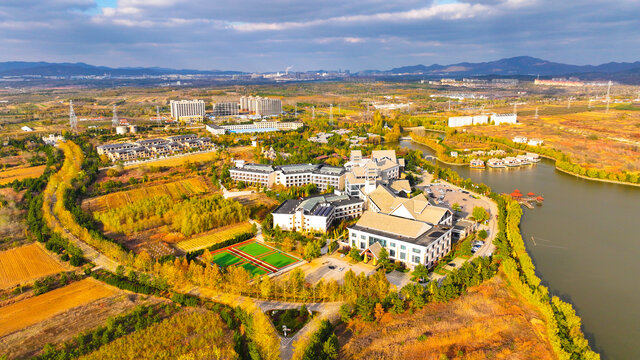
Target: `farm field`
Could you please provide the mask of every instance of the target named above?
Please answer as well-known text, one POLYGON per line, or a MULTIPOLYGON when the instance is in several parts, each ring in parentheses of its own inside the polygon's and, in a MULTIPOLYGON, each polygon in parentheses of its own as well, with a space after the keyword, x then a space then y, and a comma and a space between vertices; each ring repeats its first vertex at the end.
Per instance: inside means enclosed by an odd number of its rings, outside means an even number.
POLYGON ((143 166, 167 166, 171 167, 175 166, 179 166, 187 162, 204 162, 211 161, 216 158, 219 157, 219 153, 216 151, 212 151, 208 152, 191 154, 169 158, 156 160, 143 163, 125 166, 125 169, 130 169, 143 166))
POLYGON ((546 326, 541 315, 521 298, 515 296, 501 276, 498 275, 478 286, 469 289, 469 293, 447 303, 432 303, 413 313, 406 313, 399 315, 386 314, 380 321, 373 323, 357 322, 347 327, 340 325, 337 330, 341 351, 341 358, 352 359, 437 359, 445 357, 449 359, 557 359, 548 340, 546 326))
POLYGON ((252 225, 248 222, 243 222, 241 223, 235 224, 216 229, 204 234, 195 237, 191 239, 182 241, 176 244, 177 248, 185 252, 189 252, 199 250, 221 242, 232 238, 240 234, 252 231, 252 225))
POLYGON ((0 337, 40 322, 75 307, 90 303, 95 300, 113 295, 118 292, 113 288, 108 287, 92 278, 88 278, 34 297, 0 308, 0 337))
POLYGON ((47 165, 39 165, 41 166, 26 167, 0 171, 0 186, 14 181, 15 180, 22 180, 28 178, 36 178, 42 175, 47 165))
POLYGON ((63 265, 53 258, 42 249, 40 245, 36 243, 0 252, 0 289, 6 289, 22 283, 28 282, 39 278, 45 276, 60 272, 66 269, 63 265))
POLYGON ((177 200, 181 199, 183 195, 190 196, 207 192, 209 190, 207 185, 201 176, 177 181, 145 187, 142 187, 130 190, 117 192, 89 199, 83 201, 83 209, 93 212, 101 212, 120 207, 128 203, 142 199, 160 195, 169 195, 173 200, 177 200))
POLYGON ((102 347, 96 351, 80 358, 85 360, 92 359, 226 359, 237 359, 238 357, 233 348, 232 333, 217 313, 200 309, 192 309, 188 308, 166 320, 120 338, 102 347))
POLYGON ((252 240, 249 240, 212 252, 212 262, 221 267, 232 266, 238 266, 242 267, 251 273, 251 275, 262 275, 276 272, 285 267, 299 262, 300 260, 278 250, 252 240))
POLYGON ((466 129, 468 133, 479 135, 486 135, 511 139, 516 136, 541 139, 545 141, 544 147, 551 147, 562 151, 570 156, 575 163, 616 172, 622 171, 635 172, 640 172, 640 111, 620 110, 613 108, 607 113, 601 107, 590 109, 584 104, 570 109, 547 106, 539 107, 539 118, 535 120, 532 110, 528 109, 519 114, 518 120, 522 124, 518 126, 474 126, 466 129))
POLYGON ((59 344, 69 340, 80 333, 102 326, 109 317, 120 315, 129 311, 136 306, 167 302, 166 300, 142 295, 125 293, 118 291, 114 295, 76 307, 0 338, 0 353, 5 354, 12 359, 30 358, 37 354, 47 343, 59 344))

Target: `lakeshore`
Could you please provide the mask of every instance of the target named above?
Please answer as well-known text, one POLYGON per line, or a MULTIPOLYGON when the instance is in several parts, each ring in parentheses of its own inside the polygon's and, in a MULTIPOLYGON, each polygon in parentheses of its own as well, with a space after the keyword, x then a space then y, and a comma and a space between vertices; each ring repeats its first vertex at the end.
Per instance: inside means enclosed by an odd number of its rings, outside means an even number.
MULTIPOLYGON (((558 160, 554 157, 537 152, 528 150, 526 151, 537 154, 541 158, 553 161, 555 169, 564 173, 570 175, 587 180, 589 180, 607 183, 623 185, 627 185, 635 187, 640 187, 640 183, 634 183, 608 179, 604 179, 586 176, 579 174, 563 169, 559 168, 557 165, 558 160)), ((448 165, 452 166, 461 167, 470 167, 470 163, 458 163, 450 162, 438 157, 438 162, 448 165)), ((428 147, 434 154, 431 156, 435 156, 436 149, 428 144, 412 138, 411 140, 401 140, 404 141, 410 141, 420 145, 428 147)), ((501 145, 515 151, 523 151, 520 149, 514 148, 505 144, 499 144, 501 145)), ((477 170, 482 170, 487 168, 473 168, 477 170)), ((436 132, 436 130, 427 130, 425 131, 432 131, 436 132)), ((513 167, 517 169, 523 166, 513 167)))
MULTIPOLYGON (((544 196, 545 205, 532 211, 525 210, 520 227, 525 244, 543 284, 547 285, 552 293, 572 303, 583 321, 584 331, 594 350, 602 354, 603 359, 640 358, 640 342, 634 337, 630 341, 628 335, 637 333, 637 316, 629 316, 640 312, 640 294, 629 288, 640 268, 635 259, 640 255, 640 248, 634 240, 636 229, 633 223, 620 221, 621 212, 624 216, 640 213, 640 193, 639 188, 610 183, 589 181, 556 170, 555 164, 545 159, 536 166, 523 168, 518 171, 479 171, 465 167, 452 167, 462 178, 471 178, 474 182, 488 184, 496 193, 510 193, 514 188, 525 189, 544 196), (627 271, 619 272, 621 263, 627 271), (603 224, 616 224, 609 227, 603 224)), ((402 140, 399 146, 420 151, 427 155, 433 155, 433 151, 423 145, 402 140)))

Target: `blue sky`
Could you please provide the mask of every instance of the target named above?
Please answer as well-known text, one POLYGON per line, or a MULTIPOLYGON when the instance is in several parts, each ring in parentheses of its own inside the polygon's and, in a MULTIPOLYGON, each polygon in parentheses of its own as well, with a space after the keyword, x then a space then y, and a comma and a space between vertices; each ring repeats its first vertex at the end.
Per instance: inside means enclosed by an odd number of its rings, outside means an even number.
POLYGON ((505 57, 528 55, 554 61, 578 64, 596 64, 612 61, 640 61, 640 0, 601 1, 597 0, 568 1, 546 0, 430 0, 366 0, 360 1, 338 0, 295 1, 285 0, 1 0, 0 5, 0 45, 5 51, 0 52, 0 61, 21 60, 29 61, 80 62, 110 66, 154 66, 205 69, 228 69, 250 71, 278 71, 292 65, 294 70, 321 69, 386 69, 403 65, 490 61, 505 57))

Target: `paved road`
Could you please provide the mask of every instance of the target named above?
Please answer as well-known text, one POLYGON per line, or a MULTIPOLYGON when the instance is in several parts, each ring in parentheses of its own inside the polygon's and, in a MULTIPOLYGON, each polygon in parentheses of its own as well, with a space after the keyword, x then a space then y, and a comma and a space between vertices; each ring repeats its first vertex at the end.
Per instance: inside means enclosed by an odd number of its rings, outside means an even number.
POLYGON ((68 240, 77 246, 81 249, 85 258, 89 261, 94 263, 98 267, 100 267, 112 272, 115 272, 117 267, 121 264, 109 258, 105 255, 99 252, 73 234, 61 224, 53 208, 57 200, 55 192, 51 198, 51 211, 58 226, 64 229, 64 233, 62 235, 68 240))

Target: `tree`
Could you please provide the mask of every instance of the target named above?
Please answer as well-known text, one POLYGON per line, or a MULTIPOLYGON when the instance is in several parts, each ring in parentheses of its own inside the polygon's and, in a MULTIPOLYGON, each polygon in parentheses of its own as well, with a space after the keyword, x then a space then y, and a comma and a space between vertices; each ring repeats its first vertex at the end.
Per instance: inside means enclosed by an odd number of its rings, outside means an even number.
POLYGON ((453 203, 451 207, 453 211, 457 213, 461 211, 462 209, 461 205, 458 203, 453 203))
POLYGON ((413 272, 412 275, 412 280, 420 282, 424 282, 428 277, 428 270, 425 265, 420 264, 415 267, 413 272))
POLYGON ((321 252, 320 246, 314 241, 309 241, 306 245, 304 249, 304 259, 308 261, 312 261, 311 260, 320 256, 321 252))
POLYGON ((377 303, 375 306, 374 313, 375 318, 377 322, 380 322, 382 318, 384 315, 385 311, 381 303, 377 303))
POLYGON ((487 230, 483 229, 478 232, 478 236, 481 240, 485 240, 488 236, 487 230))
POLYGON ((360 255, 360 251, 356 248, 351 248, 349 255, 354 262, 358 262, 363 260, 362 256, 360 255))
POLYGON ((341 305, 339 309, 339 314, 341 318, 341 319, 344 323, 348 323, 351 319, 352 313, 352 309, 350 305, 346 303, 342 305, 341 305))
POLYGON ((473 210, 472 215, 476 222, 483 222, 489 219, 489 214, 484 208, 480 206, 477 206, 473 208, 473 210))
POLYGON ((386 248, 382 248, 379 254, 378 262, 382 267, 387 268, 387 267, 390 263, 389 258, 389 254, 386 248))
POLYGON ((328 339, 324 342, 322 351, 324 355, 324 358, 327 359, 333 360, 338 358, 339 346, 338 340, 336 335, 334 333, 330 335, 328 339))

